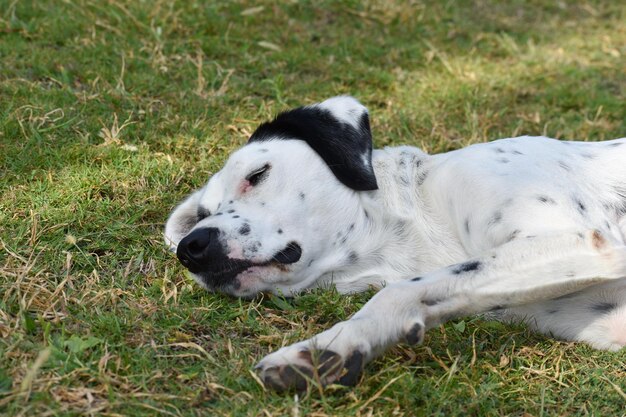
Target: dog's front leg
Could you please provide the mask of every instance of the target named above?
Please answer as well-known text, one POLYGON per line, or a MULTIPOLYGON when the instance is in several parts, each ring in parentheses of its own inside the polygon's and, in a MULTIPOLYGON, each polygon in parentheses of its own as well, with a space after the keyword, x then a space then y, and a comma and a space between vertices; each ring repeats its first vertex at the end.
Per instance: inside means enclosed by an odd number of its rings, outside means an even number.
POLYGON ((610 241, 597 230, 584 233, 568 233, 555 236, 519 238, 503 245, 479 258, 445 268, 423 276, 391 285, 383 289, 349 320, 340 323, 308 340, 285 347, 265 357, 257 366, 265 384, 277 390, 304 389, 311 380, 321 384, 337 383, 351 385, 356 383, 364 364, 381 353, 388 347, 403 340, 411 344, 420 343, 426 330, 453 318, 560 296, 603 281, 626 277, 626 247, 610 241))

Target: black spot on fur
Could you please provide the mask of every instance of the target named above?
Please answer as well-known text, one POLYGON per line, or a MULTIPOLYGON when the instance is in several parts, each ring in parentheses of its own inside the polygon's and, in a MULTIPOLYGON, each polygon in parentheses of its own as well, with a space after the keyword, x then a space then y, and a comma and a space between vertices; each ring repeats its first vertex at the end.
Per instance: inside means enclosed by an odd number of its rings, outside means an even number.
POLYGON ((424 326, 420 323, 415 323, 409 330, 404 337, 409 345, 415 345, 421 343, 423 339, 424 335, 424 326))
POLYGON ((354 264, 358 262, 359 258, 357 253, 353 251, 349 253, 348 257, 348 261, 350 264, 354 264))
POLYGON ((466 233, 469 235, 470 233, 470 222, 469 218, 467 218, 464 223, 466 233))
POLYGON ((214 215, 216 216, 220 216, 224 213, 221 212, 219 212, 214 215))
POLYGON ((299 194, 299 198, 302 200, 306 199, 305 198, 305 193, 301 192, 299 194))
POLYGON ((495 160, 500 163, 506 164, 510 162, 510 160, 506 158, 499 158, 495 160))
POLYGON ((524 155, 523 153, 517 150, 513 150, 512 153, 512 154, 517 155, 524 155))
POLYGON ((617 308, 617 304, 615 303, 605 302, 601 302, 595 304, 590 307, 593 311, 606 314, 617 308))
POLYGON ((422 185, 427 178, 429 173, 427 170, 422 170, 418 173, 417 180, 417 186, 422 185))
POLYGON ((582 153, 581 156, 582 158, 587 159, 591 159, 595 158, 595 155, 588 153, 582 153))
POLYGON ((226 212, 230 214, 235 212, 235 210, 231 209, 226 212))
POLYGON ((262 148, 258 150, 260 151, 258 152, 264 153, 268 152, 268 149, 264 148, 262 148))
POLYGON ((249 234, 251 229, 250 230, 250 225, 246 223, 244 223, 239 229, 239 233, 242 235, 247 235, 249 234))
POLYGON ((433 306, 438 304, 442 301, 441 300, 433 299, 424 299, 426 300, 422 300, 422 304, 426 305, 427 306, 433 306))
POLYGON ((227 203, 232 204, 233 204, 233 200, 231 200, 227 203))
POLYGON ((556 201, 552 198, 548 196, 542 195, 537 198, 539 202, 550 204, 556 204, 556 201))
POLYGON ((422 277, 416 277, 414 278, 413 278, 409 281, 416 282, 422 280, 422 277))
POLYGON ((557 309, 550 309, 546 311, 548 312, 547 313, 551 315, 555 314, 560 311, 557 309))
POLYGON ((623 145, 623 142, 618 142, 614 143, 608 144, 609 147, 617 147, 623 145))
POLYGON ((197 217, 198 221, 199 221, 210 216, 211 214, 209 210, 205 207, 201 206, 198 206, 197 211, 197 217))
POLYGON ((559 166, 566 171, 571 171, 571 167, 569 165, 562 161, 558 161, 559 166))
POLYGON ((500 153, 501 154, 505 153, 505 150, 503 148, 497 147, 493 149, 496 153, 500 153))
POLYGON ((520 231, 521 230, 517 229, 513 231, 512 231, 507 238, 506 242, 509 242, 515 239, 519 235, 520 231))
POLYGON ((574 198, 574 202, 579 212, 582 214, 586 211, 586 208, 582 201, 576 198, 574 198))
POLYGON ((282 234, 283 232, 283 230, 279 228, 277 231, 278 234, 282 234))
POLYGON ((496 211, 493 215, 491 219, 489 221, 489 225, 493 225, 497 224, 501 222, 503 216, 501 211, 496 211))
POLYGON ((236 219, 240 217, 239 215, 235 215, 231 217, 234 219, 236 219))
POLYGON ((453 266, 452 271, 452 273, 456 275, 468 272, 477 271, 481 269, 483 264, 479 261, 470 261, 468 262, 463 263, 453 266))
POLYGON ((249 143, 273 140, 286 140, 295 139, 304 141, 324 160, 338 180, 348 187, 359 191, 374 190, 378 188, 371 162, 372 142, 369 120, 367 113, 363 113, 357 127, 338 119, 328 110, 313 106, 297 108, 280 114, 272 121, 259 126, 249 139, 249 143))

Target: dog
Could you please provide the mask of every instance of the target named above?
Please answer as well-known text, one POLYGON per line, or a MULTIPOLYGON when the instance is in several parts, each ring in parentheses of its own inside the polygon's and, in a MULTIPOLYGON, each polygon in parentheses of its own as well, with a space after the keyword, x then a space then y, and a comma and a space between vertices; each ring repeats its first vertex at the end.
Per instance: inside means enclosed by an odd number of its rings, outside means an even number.
POLYGON ((421 344, 425 331, 447 321, 469 315, 486 314, 499 320, 524 322, 534 330, 564 340, 585 342, 595 348, 616 351, 626 346, 626 138, 594 143, 557 140, 543 137, 515 137, 479 144, 432 156, 415 147, 401 146, 373 151, 368 111, 359 101, 346 95, 287 111, 257 128, 246 145, 233 153, 220 171, 172 211, 165 228, 165 241, 198 283, 206 289, 248 298, 265 291, 290 296, 311 288, 334 286, 341 293, 356 293, 374 286, 381 289, 357 314, 308 340, 281 348, 262 359, 256 367, 264 384, 276 390, 305 389, 309 383, 356 385, 366 363, 397 343, 421 344))

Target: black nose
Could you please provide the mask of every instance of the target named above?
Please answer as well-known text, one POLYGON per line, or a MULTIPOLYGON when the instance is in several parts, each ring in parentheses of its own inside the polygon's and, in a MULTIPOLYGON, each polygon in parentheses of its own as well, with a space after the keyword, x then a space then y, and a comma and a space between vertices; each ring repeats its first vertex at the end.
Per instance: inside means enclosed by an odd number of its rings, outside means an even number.
POLYGON ((219 241, 219 229, 215 228, 202 228, 193 231, 180 241, 177 248, 177 256, 180 262, 190 271, 194 273, 205 271, 217 260, 226 258, 226 253, 219 241))

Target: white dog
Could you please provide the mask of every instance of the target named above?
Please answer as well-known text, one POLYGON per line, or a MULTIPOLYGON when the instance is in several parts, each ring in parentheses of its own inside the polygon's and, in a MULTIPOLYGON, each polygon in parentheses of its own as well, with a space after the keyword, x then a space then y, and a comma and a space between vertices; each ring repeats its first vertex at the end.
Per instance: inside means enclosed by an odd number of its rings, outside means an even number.
POLYGON ((310 339, 281 349, 265 357, 258 365, 263 382, 276 389, 305 388, 308 382, 355 384, 365 363, 400 341, 420 343, 426 330, 453 318, 488 312, 502 320, 521 320, 540 332, 566 340, 585 342, 598 349, 618 350, 626 345, 626 139, 594 143, 560 141, 539 136, 504 139, 433 156, 411 146, 373 151, 367 110, 354 98, 343 96, 280 114, 276 119, 259 127, 246 145, 231 156, 224 168, 174 210, 166 225, 165 239, 202 287, 248 298, 264 291, 291 295, 310 288, 333 285, 342 293, 363 291, 371 286, 385 287, 353 317, 310 339))

